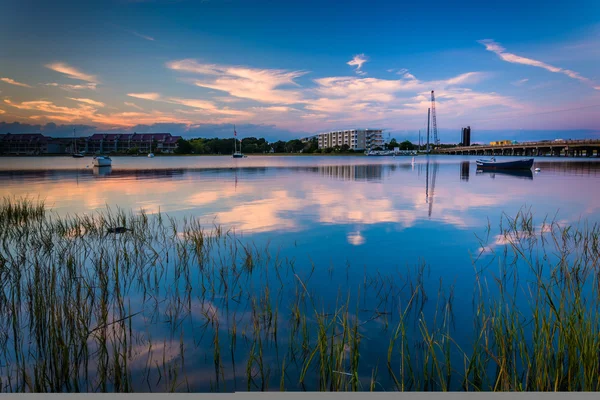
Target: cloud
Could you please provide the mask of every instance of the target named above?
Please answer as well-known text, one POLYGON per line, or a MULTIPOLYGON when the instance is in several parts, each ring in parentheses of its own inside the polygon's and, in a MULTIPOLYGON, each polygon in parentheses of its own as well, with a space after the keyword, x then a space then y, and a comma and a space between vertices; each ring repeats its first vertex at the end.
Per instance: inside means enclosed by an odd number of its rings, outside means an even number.
POLYGON ((2 81, 9 84, 17 86, 31 88, 31 86, 30 85, 19 82, 16 81, 10 78, 2 77, 4 78, 0 78, 0 81, 2 81))
POLYGON ((64 90, 68 91, 79 90, 89 89, 90 90, 95 90, 97 86, 97 84, 96 83, 78 84, 74 85, 70 84, 61 84, 53 82, 54 83, 49 83, 43 84, 46 86, 57 87, 64 90))
POLYGON ((485 74, 481 72, 468 72, 446 80, 444 81, 435 82, 442 86, 452 86, 476 83, 480 81, 485 77, 485 74))
POLYGON ((131 31, 132 35, 133 33, 134 35, 149 41, 154 41, 155 39, 153 37, 141 34, 135 31, 131 31))
POLYGON ((363 73, 365 72, 361 71, 362 65, 368 61, 368 58, 363 54, 358 54, 353 57, 353 59, 348 62, 347 61, 347 65, 354 66, 356 66, 355 72, 358 74, 365 74, 363 73))
POLYGON ((359 230, 356 232, 351 232, 347 234, 347 239, 348 243, 353 245, 355 246, 359 246, 365 243, 366 240, 359 230))
POLYGON ((139 110, 142 111, 143 111, 143 108, 139 106, 134 103, 128 102, 124 102, 125 105, 139 110))
POLYGON ((83 98, 74 98, 68 97, 68 99, 79 102, 89 104, 93 106, 100 107, 104 107, 105 105, 104 103, 96 101, 91 99, 83 98))
POLYGON ((6 112, 4 110, 0 109, 0 114, 4 114, 6 112))
POLYGON ((149 100, 153 100, 155 101, 160 99, 160 94, 155 92, 149 92, 147 93, 128 93, 127 96, 128 96, 141 99, 149 100))
POLYGON ((488 39, 478 41, 486 47, 486 50, 496 53, 501 59, 507 62, 538 67, 554 73, 560 73, 577 80, 590 84, 591 80, 574 71, 558 67, 536 60, 516 55, 516 54, 506 52, 504 48, 493 40, 488 39))
POLYGON ((298 86, 294 79, 306 75, 306 71, 290 71, 278 69, 261 69, 237 66, 228 66, 212 64, 203 64, 191 59, 185 59, 167 63, 168 68, 177 71, 203 75, 209 77, 193 82, 197 86, 226 92, 232 96, 267 103, 293 104, 302 102, 301 93, 295 90, 284 90, 279 88, 285 85, 298 86))
POLYGON ((254 114, 248 111, 231 109, 226 107, 220 108, 216 106, 213 102, 204 100, 196 99, 174 98, 169 98, 163 101, 170 103, 183 105, 197 110, 200 110, 208 115, 215 114, 219 115, 240 116, 250 117, 254 114))
POLYGON ((515 86, 521 86, 525 84, 525 83, 529 81, 528 77, 511 83, 515 86))
POLYGON ((93 83, 98 83, 97 78, 93 75, 86 74, 73 67, 61 62, 57 62, 55 63, 47 64, 46 67, 57 72, 64 74, 68 77, 72 79, 81 80, 93 83))

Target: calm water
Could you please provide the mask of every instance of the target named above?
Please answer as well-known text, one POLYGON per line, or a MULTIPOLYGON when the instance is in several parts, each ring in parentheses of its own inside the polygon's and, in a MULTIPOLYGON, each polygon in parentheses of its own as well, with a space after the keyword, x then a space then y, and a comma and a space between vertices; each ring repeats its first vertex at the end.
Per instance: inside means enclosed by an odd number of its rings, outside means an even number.
POLYGON ((521 207, 529 207, 539 217, 549 215, 565 222, 574 222, 582 218, 598 219, 600 170, 600 161, 587 159, 537 159, 534 168, 541 168, 541 172, 516 174, 477 172, 473 157, 446 156, 416 157, 413 166, 409 157, 256 157, 239 160, 223 157, 159 157, 152 159, 137 157, 116 157, 109 168, 92 168, 90 159, 50 158, 0 158, 0 195, 26 195, 43 198, 58 214, 87 213, 110 206, 155 213, 159 210, 174 216, 187 215, 235 228, 237 232, 258 237, 278 238, 284 246, 287 239, 302 240, 316 256, 337 259, 342 255, 363 256, 371 260, 378 252, 374 249, 389 248, 396 257, 409 258, 435 246, 450 247, 454 253, 464 253, 475 245, 473 235, 490 223, 496 224, 503 213, 514 215, 521 207), (321 242, 322 238, 337 245, 332 248, 321 242))
MULTIPOLYGON (((239 160, 223 157, 114 157, 112 168, 91 168, 91 159, 51 158, 0 158, 0 196, 38 196, 59 214, 90 213, 107 207, 162 212, 175 217, 192 216, 209 226, 216 224, 231 228, 243 238, 278 250, 281 256, 296 259, 300 268, 308 268, 307 259, 315 268, 311 289, 327 294, 333 288, 330 272, 332 268, 345 271, 342 281, 349 285, 361 283, 367 270, 390 274, 422 262, 428 265, 430 275, 455 284, 455 307, 470 306, 473 291, 472 258, 481 248, 481 239, 490 223, 493 237, 503 214, 513 216, 522 208, 532 210, 537 225, 546 217, 565 223, 576 223, 582 219, 600 223, 600 162, 592 159, 537 159, 534 168, 542 168, 540 173, 483 173, 476 171, 475 157, 446 156, 416 157, 413 165, 410 157, 256 157, 239 160)), ((379 349, 374 336, 363 344, 367 366, 372 366, 387 346, 379 349)), ((211 390, 213 381, 207 377, 192 384, 191 390, 211 390)), ((211 361, 191 363, 198 376, 211 361)), ((469 323, 469 316, 457 313, 457 325, 469 323)), ((336 293, 331 293, 330 301, 335 301, 336 293)))

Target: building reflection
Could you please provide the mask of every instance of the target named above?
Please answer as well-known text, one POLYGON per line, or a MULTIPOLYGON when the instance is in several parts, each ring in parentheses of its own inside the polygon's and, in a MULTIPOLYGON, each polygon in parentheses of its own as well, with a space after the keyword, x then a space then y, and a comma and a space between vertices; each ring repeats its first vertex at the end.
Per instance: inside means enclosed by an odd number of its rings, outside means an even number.
POLYGON ((321 166, 317 167, 318 173, 322 176, 341 180, 364 181, 368 181, 381 180, 383 176, 384 168, 395 169, 396 165, 381 165, 377 164, 375 165, 339 165, 321 166))
POLYGON ((470 162, 468 161, 462 161, 460 165, 460 176, 461 180, 469 181, 470 167, 470 162))

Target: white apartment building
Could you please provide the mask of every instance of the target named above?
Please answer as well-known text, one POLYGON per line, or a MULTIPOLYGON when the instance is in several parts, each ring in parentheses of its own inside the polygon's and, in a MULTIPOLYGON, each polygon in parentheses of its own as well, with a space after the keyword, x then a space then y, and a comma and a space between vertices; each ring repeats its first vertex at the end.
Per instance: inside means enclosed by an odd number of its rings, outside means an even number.
POLYGON ((384 143, 383 138, 382 130, 364 129, 354 129, 352 130, 334 131, 318 134, 318 145, 319 149, 322 149, 330 147, 342 146, 346 144, 352 149, 356 151, 364 150, 368 151, 377 147, 382 147, 384 143))

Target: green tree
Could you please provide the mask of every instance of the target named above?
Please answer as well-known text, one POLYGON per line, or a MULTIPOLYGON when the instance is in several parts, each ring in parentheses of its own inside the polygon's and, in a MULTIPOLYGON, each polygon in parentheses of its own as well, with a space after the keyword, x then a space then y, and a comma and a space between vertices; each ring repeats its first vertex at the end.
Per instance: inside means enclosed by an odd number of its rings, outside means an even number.
POLYGON ((396 140, 395 138, 392 138, 390 142, 387 144, 387 148, 388 150, 392 150, 396 147, 400 147, 400 146, 396 140))
POLYGON ((350 150, 350 146, 347 144, 343 144, 341 147, 341 152, 344 152, 345 153, 349 151, 350 150))
POLYGON ((408 140, 406 140, 401 143, 400 144, 400 150, 413 150, 415 146, 408 140))
POLYGON ((272 146, 274 150, 275 153, 283 153, 285 152, 286 142, 280 140, 272 144, 272 146))
POLYGON ((132 147, 127 150, 127 154, 138 154, 139 152, 139 148, 137 147, 132 147))
POLYGON ((304 144, 301 140, 297 139, 293 139, 293 140, 288 141, 285 146, 285 151, 289 153, 296 152, 298 152, 304 148, 304 144))
POLYGON ((178 140, 177 144, 177 148, 175 149, 175 153, 180 154, 187 154, 191 153, 192 149, 192 146, 189 141, 186 140, 182 138, 178 140))

